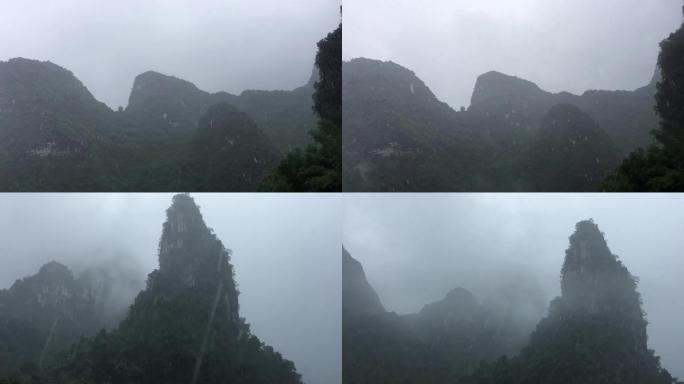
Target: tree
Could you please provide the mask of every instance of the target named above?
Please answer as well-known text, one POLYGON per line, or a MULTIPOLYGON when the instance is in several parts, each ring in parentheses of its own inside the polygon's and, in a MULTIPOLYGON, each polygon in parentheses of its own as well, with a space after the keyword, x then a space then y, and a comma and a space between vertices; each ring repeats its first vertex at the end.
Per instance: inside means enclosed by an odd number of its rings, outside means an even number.
POLYGON ((658 60, 661 78, 657 85, 656 100, 656 111, 660 119, 659 127, 654 133, 658 143, 645 150, 639 150, 631 154, 622 164, 615 173, 608 178, 604 184, 605 190, 618 191, 684 191, 684 23, 677 31, 672 34, 660 44, 661 50, 658 60))
POLYGON ((276 170, 262 182, 259 189, 263 191, 279 191, 292 192, 297 191, 330 192, 341 191, 342 148, 341 129, 341 79, 342 28, 341 23, 336 30, 330 33, 318 43, 318 52, 316 58, 316 66, 319 72, 319 79, 314 85, 315 91, 313 95, 314 103, 314 111, 319 117, 318 127, 311 134, 315 142, 304 149, 291 152, 280 164, 276 170))

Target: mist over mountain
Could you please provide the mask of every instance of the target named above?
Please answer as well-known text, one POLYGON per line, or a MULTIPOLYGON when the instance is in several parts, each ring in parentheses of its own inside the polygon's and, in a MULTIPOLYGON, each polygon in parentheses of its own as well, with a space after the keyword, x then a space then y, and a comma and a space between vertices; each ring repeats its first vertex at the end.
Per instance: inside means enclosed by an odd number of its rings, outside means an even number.
POLYGON ((394 63, 359 58, 343 63, 344 79, 343 95, 344 113, 343 143, 345 188, 351 191, 510 191, 545 190, 562 191, 599 190, 602 182, 628 153, 637 148, 648 146, 652 141, 650 133, 657 123, 654 107, 655 81, 634 91, 588 91, 579 96, 564 92, 555 94, 544 91, 532 82, 495 72, 488 72, 478 77, 472 95, 470 107, 457 112, 436 98, 430 90, 413 72, 394 63), (560 183, 552 180, 547 172, 539 164, 576 174, 560 183), (555 126, 551 123, 562 110, 561 105, 574 105, 573 116, 557 116, 566 119, 565 124, 555 126), (538 159, 542 150, 570 145, 574 149, 538 159), (583 142, 585 147, 578 151, 576 146, 583 142))
POLYGON ((112 265, 91 267, 75 278, 68 267, 54 261, 42 266, 36 274, 16 281, 9 289, 0 290, 0 372, 5 373, 20 370, 28 374, 39 368, 55 354, 85 336, 91 336, 101 329, 115 327, 123 317, 142 283, 122 269, 112 265))
POLYGON ((543 311, 537 300, 539 293, 525 289, 525 285, 509 286, 506 294, 502 291, 481 301, 465 288, 457 287, 449 291, 442 299, 426 305, 417 313, 402 315, 385 311, 375 292, 366 279, 361 265, 343 247, 343 378, 345 382, 364 383, 398 383, 453 382, 472 372, 481 361, 493 360, 503 354, 515 354, 521 349, 543 311), (533 308, 531 318, 526 310, 533 308))
POLYGON ((575 231, 571 236, 561 272, 561 296, 552 301, 546 317, 540 321, 529 342, 518 357, 512 359, 502 358, 491 368, 485 363, 475 375, 474 381, 480 383, 527 383, 531 382, 558 383, 678 383, 661 364, 654 351, 647 347, 646 315, 642 308, 642 301, 637 289, 638 281, 609 249, 603 234, 592 220, 578 222, 575 231))
POLYGON ((34 365, 28 366, 20 361, 5 369, 11 382, 47 382, 54 383, 79 381, 121 383, 134 382, 167 383, 172 382, 237 381, 247 383, 301 383, 293 364, 253 335, 245 319, 240 317, 237 288, 230 259, 231 253, 206 225, 198 207, 189 195, 175 195, 167 214, 159 244, 159 268, 149 273, 145 288, 141 291, 116 327, 107 332, 99 319, 108 287, 95 271, 85 272, 82 279, 75 280, 67 268, 55 262, 44 265, 38 275, 20 281, 1 295, 3 312, 20 321, 8 321, 1 348, 14 357, 13 349, 31 347, 31 340, 45 340, 43 350, 51 350, 50 356, 42 352, 38 358, 27 353, 24 358, 34 365), (11 331, 19 328, 29 333, 25 343, 12 338, 11 331))
MULTIPOLYGON (((648 348, 647 323, 641 297, 637 289, 638 281, 609 249, 603 234, 591 219, 577 223, 561 269, 561 296, 551 301, 548 307, 539 300, 543 296, 526 286, 522 279, 500 291, 504 295, 480 301, 468 290, 462 287, 453 288, 441 300, 425 305, 418 313, 402 315, 390 312, 379 312, 374 304, 353 312, 343 308, 343 340, 344 350, 343 371, 345 380, 362 383, 439 383, 444 382, 467 383, 679 383, 661 364, 656 352, 648 348)), ((342 294, 365 292, 365 298, 378 297, 358 272, 360 264, 345 252, 342 263, 355 266, 344 270, 353 272, 343 276, 344 285, 356 286, 356 290, 348 289, 342 294)), ((354 301, 343 297, 343 305, 357 304, 359 294, 354 301)))

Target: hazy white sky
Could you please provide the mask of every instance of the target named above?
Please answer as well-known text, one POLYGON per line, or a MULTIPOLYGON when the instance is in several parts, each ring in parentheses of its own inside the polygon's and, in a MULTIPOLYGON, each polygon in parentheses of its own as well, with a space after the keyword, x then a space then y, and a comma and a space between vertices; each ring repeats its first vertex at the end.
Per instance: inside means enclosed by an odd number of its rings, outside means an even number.
POLYGON ((495 70, 527 79, 550 91, 568 91, 580 93, 588 89, 633 89, 647 84, 653 75, 659 50, 658 43, 679 27, 682 19, 681 0, 463 0, 345 0, 344 5, 344 41, 343 56, 345 60, 357 57, 391 60, 416 72, 440 99, 455 108, 468 105, 477 75, 495 70))
POLYGON ((667 194, 654 195, 621 194, 346 194, 343 233, 344 245, 354 257, 362 263, 368 278, 388 310, 403 313, 417 312, 426 304, 442 299, 450 289, 463 285, 481 299, 513 272, 541 285, 548 302, 560 293, 560 271, 575 223, 592 217, 605 234, 610 250, 620 258, 632 274, 640 278, 639 288, 648 320, 649 346, 661 356, 665 368, 678 377, 684 377, 684 361, 681 348, 684 343, 684 331, 681 326, 684 321, 684 289, 682 252, 684 245, 684 196, 667 194))
MULTIPOLYGON (((340 195, 294 194, 194 194, 194 198, 208 226, 213 228, 226 247, 233 250, 232 262, 241 294, 239 298, 241 315, 247 319, 256 335, 295 363, 307 384, 341 383, 341 308, 340 227, 342 211, 340 195)), ((0 194, 0 288, 8 288, 16 279, 36 273, 42 264, 54 259, 68 266, 75 272, 101 260, 115 258, 117 263, 133 266, 143 280, 158 264, 157 248, 166 212, 171 203, 172 194, 0 194)))
POLYGON ((135 76, 148 70, 154 70, 188 80, 204 90, 238 93, 245 89, 291 89, 306 83, 312 72, 317 42, 339 24, 339 0, 141 0, 106 1, 102 0, 0 0, 0 60, 19 57, 51 61, 73 72, 99 100, 114 108, 127 105, 129 93, 135 76))

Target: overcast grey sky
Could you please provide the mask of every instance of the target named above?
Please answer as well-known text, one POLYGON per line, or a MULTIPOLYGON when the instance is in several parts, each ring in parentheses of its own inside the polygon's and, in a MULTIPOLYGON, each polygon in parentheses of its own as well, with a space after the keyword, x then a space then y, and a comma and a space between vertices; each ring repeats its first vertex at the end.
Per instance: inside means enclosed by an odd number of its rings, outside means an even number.
POLYGON ((566 91, 580 93, 588 89, 633 89, 647 84, 653 75, 659 50, 658 43, 679 27, 682 17, 680 0, 469 0, 345 0, 344 5, 344 39, 343 56, 345 60, 357 57, 391 60, 414 71, 440 99, 455 108, 470 105, 470 98, 477 76, 492 69, 527 79, 551 92, 566 91))
POLYGON ((404 314, 419 311, 423 305, 442 299, 450 289, 463 285, 482 300, 509 272, 522 273, 543 288, 548 302, 560 293, 559 280, 561 266, 576 222, 592 217, 605 234, 612 253, 618 255, 633 275, 640 278, 639 286, 648 320, 649 346, 661 356, 664 367, 680 378, 684 377, 684 358, 681 347, 684 343, 684 329, 680 326, 684 321, 684 263, 682 259, 684 242, 684 196, 667 194, 654 195, 620 194, 346 194, 344 198, 345 204, 343 241, 350 254, 362 263, 368 278, 388 310, 404 314))
POLYGON ((339 24, 339 0, 196 0, 123 0, 115 1, 93 0, 0 0, 0 60, 19 57, 51 61, 72 71, 98 99, 111 107, 126 106, 134 77, 148 70, 154 70, 191 81, 201 89, 214 92, 222 90, 237 94, 246 89, 291 89, 306 83, 312 73, 317 42, 339 24))
MULTIPOLYGON (((208 226, 213 228, 226 247, 233 250, 233 262, 240 291, 240 312, 251 325, 253 333, 294 362, 307 384, 341 383, 341 278, 340 255, 342 206, 340 195, 234 194, 194 194, 195 199, 208 226)), ((142 278, 158 266, 157 249, 166 210, 171 204, 171 194, 0 194, 0 288, 8 288, 16 279, 36 273, 41 265, 54 259, 71 267, 76 273, 85 266, 115 256, 118 263, 134 265, 142 278)))

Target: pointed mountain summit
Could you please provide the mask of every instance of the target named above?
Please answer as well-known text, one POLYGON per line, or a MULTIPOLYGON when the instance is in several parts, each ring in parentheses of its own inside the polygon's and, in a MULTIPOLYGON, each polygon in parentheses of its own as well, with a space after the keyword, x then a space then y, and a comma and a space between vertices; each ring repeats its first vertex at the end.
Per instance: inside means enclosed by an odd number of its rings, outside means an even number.
POLYGON ((205 224, 198 207, 189 195, 180 194, 173 197, 173 203, 167 211, 167 217, 159 244, 159 268, 149 274, 146 288, 138 296, 118 329, 109 333, 103 331, 94 338, 84 341, 58 362, 55 376, 101 383, 197 383, 216 382, 297 384, 301 382, 293 364, 253 335, 244 319, 239 317, 238 293, 230 260, 231 253, 205 224))
POLYGON ((494 370, 476 382, 511 384, 546 383, 659 384, 677 383, 667 371, 660 366, 659 359, 647 346, 646 321, 637 287, 637 280, 608 248, 603 234, 591 219, 577 223, 568 248, 561 273, 561 296, 551 302, 548 315, 538 325, 520 356, 509 361, 503 359, 498 362, 494 370))
POLYGON ((342 280, 343 316, 353 317, 366 314, 375 314, 384 313, 385 310, 376 292, 368 282, 362 265, 350 255, 348 251, 343 247, 342 252, 343 257, 342 262, 342 280))

